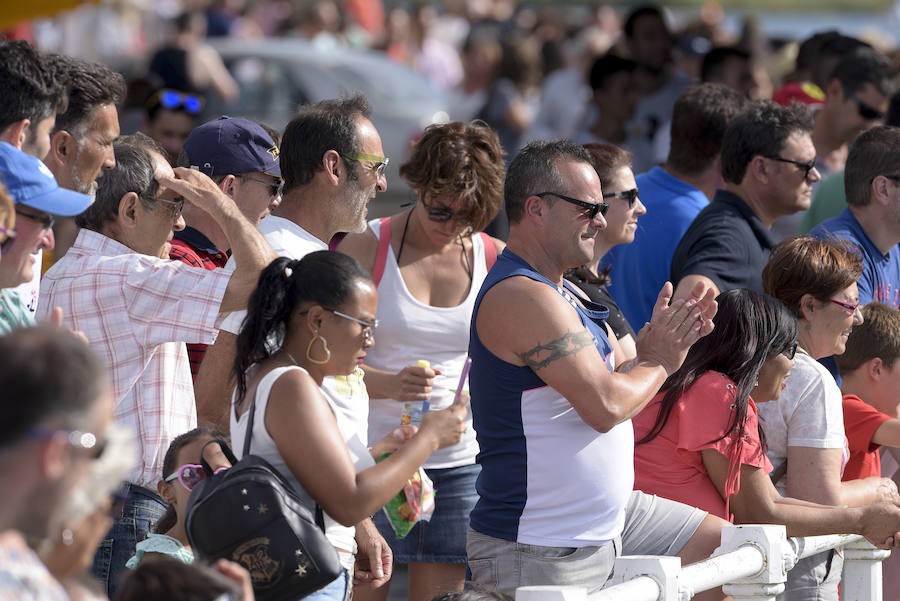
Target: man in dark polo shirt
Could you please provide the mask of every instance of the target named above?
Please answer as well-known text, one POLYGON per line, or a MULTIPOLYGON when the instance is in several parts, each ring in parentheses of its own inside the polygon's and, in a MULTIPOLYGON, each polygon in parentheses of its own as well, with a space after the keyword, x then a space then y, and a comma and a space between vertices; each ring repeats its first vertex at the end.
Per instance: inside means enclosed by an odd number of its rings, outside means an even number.
MULTIPOLYGON (((197 169, 210 176, 226 194, 233 198, 240 211, 255 226, 281 201, 281 173, 279 163, 279 149, 268 133, 257 123, 241 118, 221 117, 195 128, 186 141, 177 161, 177 165, 197 169)), ((185 203, 183 215, 187 226, 181 231, 175 232, 171 243, 170 258, 210 270, 224 267, 228 260, 230 251, 227 238, 219 226, 208 214, 189 203, 185 203)), ((207 345, 188 344, 188 352, 192 376, 195 379, 207 345)))
POLYGON ((820 179, 815 163, 816 157, 811 137, 813 122, 807 108, 802 106, 782 107, 770 101, 757 101, 731 122, 725 134, 720 157, 724 186, 716 192, 712 202, 698 214, 682 238, 672 258, 670 279, 677 284, 675 299, 689 294, 699 280, 717 293, 736 288, 747 288, 762 292, 761 272, 768 259, 770 249, 777 241, 770 231, 773 222, 780 217, 809 208, 812 185, 820 179))

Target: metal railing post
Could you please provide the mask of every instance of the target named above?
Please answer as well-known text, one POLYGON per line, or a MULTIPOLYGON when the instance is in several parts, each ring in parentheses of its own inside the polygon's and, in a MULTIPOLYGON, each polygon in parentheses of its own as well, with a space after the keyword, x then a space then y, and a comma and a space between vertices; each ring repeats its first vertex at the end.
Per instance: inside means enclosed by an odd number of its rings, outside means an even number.
POLYGON ((841 585, 841 597, 843 601, 883 601, 882 561, 890 556, 890 551, 878 549, 865 540, 859 540, 847 544, 844 548, 844 561, 841 585))
POLYGON ((584 587, 570 586, 551 586, 529 586, 517 587, 515 595, 515 601, 587 601, 587 591, 584 587))
POLYGON ((651 578, 658 588, 657 601, 680 601, 679 577, 681 570, 681 561, 679 557, 661 556, 621 556, 616 558, 613 574, 610 580, 611 586, 633 580, 640 577, 651 578))
POLYGON ((785 526, 775 525, 732 525, 722 528, 722 545, 716 554, 734 551, 742 547, 751 546, 759 550, 763 559, 762 570, 753 575, 724 585, 723 590, 726 594, 731 595, 734 601, 775 601, 776 596, 783 592, 786 579, 786 562, 793 564, 792 552, 787 542, 785 526))

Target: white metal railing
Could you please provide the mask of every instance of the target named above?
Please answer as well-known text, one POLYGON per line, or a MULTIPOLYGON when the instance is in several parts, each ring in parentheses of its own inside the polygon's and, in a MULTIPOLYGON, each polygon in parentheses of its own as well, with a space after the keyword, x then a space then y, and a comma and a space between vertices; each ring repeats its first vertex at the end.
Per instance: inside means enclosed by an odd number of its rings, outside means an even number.
POLYGON ((783 525, 731 525, 723 528, 721 545, 710 558, 681 568, 679 557, 645 556, 624 556, 616 559, 611 586, 588 596, 586 589, 574 586, 531 586, 517 588, 515 601, 688 601, 694 594, 721 586, 734 601, 773 601, 784 589, 787 572, 801 559, 829 549, 844 547, 844 563, 842 582, 842 599, 849 601, 882 601, 882 561, 890 555, 890 551, 879 550, 859 535, 835 535, 787 539, 783 525))

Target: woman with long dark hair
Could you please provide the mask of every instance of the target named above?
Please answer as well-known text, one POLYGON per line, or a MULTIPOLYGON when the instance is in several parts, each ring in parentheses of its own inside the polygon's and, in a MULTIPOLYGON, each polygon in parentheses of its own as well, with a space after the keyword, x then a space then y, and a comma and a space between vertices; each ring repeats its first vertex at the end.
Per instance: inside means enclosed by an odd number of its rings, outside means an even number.
POLYGON ((350 592, 349 571, 353 565, 353 525, 374 514, 402 489, 405 483, 434 450, 457 443, 465 429, 466 398, 443 409, 426 413, 417 432, 384 461, 375 465, 365 445, 356 437, 344 438, 332 408, 321 390, 323 378, 348 374, 361 363, 374 342, 378 296, 370 275, 351 257, 334 251, 317 251, 299 260, 275 259, 261 274, 257 288, 250 297, 247 317, 238 339, 234 370, 237 380, 234 409, 231 413, 231 440, 244 441, 251 401, 257 399, 250 452, 267 460, 293 484, 297 493, 311 505, 317 502, 325 511, 326 535, 335 546, 345 569, 343 575, 306 599, 342 601, 350 592))
POLYGON ((635 455, 636 489, 690 504, 739 523, 770 523, 786 525, 788 536, 805 536, 837 533, 861 533, 877 545, 888 545, 898 523, 898 509, 886 502, 857 508, 836 508, 780 496, 768 475, 771 466, 766 458, 764 438, 759 432, 755 400, 772 401, 780 397, 797 351, 797 323, 790 311, 780 302, 762 293, 738 289, 719 294, 714 332, 693 345, 680 369, 670 376, 652 402, 633 420, 636 440, 635 455))
MULTIPOLYGON (((591 155, 591 163, 599 177, 603 193, 603 199, 609 206, 605 216, 607 226, 599 231, 595 240, 593 260, 588 264, 568 270, 565 275, 566 279, 580 287, 588 296, 590 300, 605 306, 609 309, 608 325, 619 342, 622 356, 617 356, 617 361, 628 361, 636 356, 635 334, 619 307, 606 288, 610 282, 609 268, 600 268, 601 259, 617 245, 633 243, 639 217, 646 213, 646 209, 640 200, 632 168, 632 154, 614 145, 605 143, 589 143, 583 145, 591 155)), ((624 273, 616 277, 631 277, 624 273)))

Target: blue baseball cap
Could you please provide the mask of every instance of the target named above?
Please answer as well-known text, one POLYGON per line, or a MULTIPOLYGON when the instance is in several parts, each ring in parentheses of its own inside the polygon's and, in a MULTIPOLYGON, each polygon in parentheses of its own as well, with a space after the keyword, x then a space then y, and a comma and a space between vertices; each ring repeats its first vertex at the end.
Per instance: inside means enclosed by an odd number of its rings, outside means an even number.
POLYGON ((93 203, 93 197, 59 187, 54 175, 42 161, 19 150, 7 142, 0 142, 0 179, 16 203, 25 205, 46 213, 67 217, 79 215, 93 203))
POLYGON ((281 178, 279 150, 269 134, 259 124, 246 119, 224 116, 199 126, 192 131, 183 147, 188 157, 191 166, 210 176, 259 172, 281 178))

